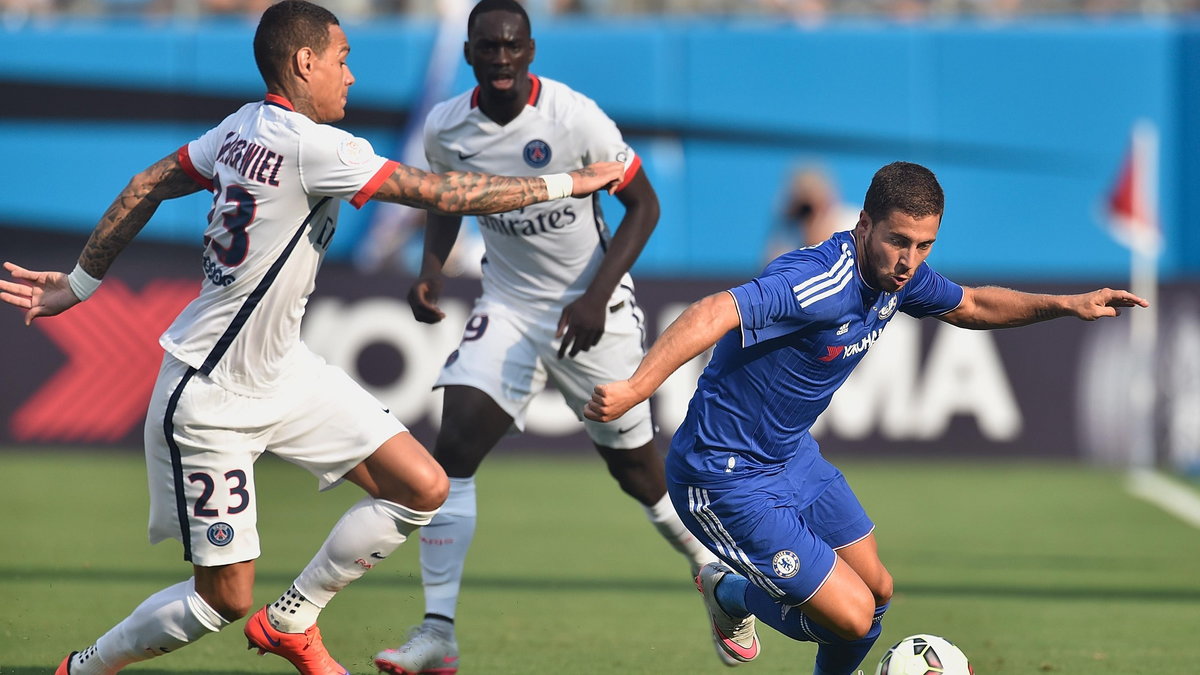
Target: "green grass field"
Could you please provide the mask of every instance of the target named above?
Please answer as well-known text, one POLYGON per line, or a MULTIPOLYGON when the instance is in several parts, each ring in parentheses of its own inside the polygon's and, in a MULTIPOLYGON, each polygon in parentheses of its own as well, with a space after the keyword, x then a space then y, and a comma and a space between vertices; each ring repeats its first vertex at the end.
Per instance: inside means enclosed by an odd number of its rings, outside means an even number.
MULTIPOLYGON (((854 463, 842 467, 877 523, 881 554, 896 579, 896 594, 880 640, 864 667, 869 673, 888 645, 911 633, 926 632, 947 636, 964 649, 979 675, 1048 673, 1148 675, 1195 673, 1200 669, 1200 532, 1125 493, 1121 475, 1060 465, 950 464, 939 462, 854 463)), ((468 565, 458 620, 463 675, 535 673, 724 673, 712 652, 701 602, 687 575, 685 562, 659 540, 635 503, 620 494, 598 460, 499 456, 485 464, 479 476, 480 526, 468 565)), ((147 545, 145 477, 140 454, 5 453, 0 509, 0 674, 49 674, 68 651, 83 648, 151 593, 189 575, 176 542, 147 545)), ((264 544, 256 596, 262 604, 285 590, 346 506, 359 497, 351 485, 320 495, 306 472, 268 457, 259 463, 260 530, 264 544)), ((415 542, 342 593, 322 615, 321 626, 331 652, 355 673, 374 673, 369 657, 381 647, 394 646, 423 612, 415 542)), ((283 659, 246 652, 240 624, 169 656, 133 666, 129 673, 292 673, 283 659)), ((792 641, 763 627, 763 656, 739 670, 749 673, 809 673, 814 646, 792 641)))

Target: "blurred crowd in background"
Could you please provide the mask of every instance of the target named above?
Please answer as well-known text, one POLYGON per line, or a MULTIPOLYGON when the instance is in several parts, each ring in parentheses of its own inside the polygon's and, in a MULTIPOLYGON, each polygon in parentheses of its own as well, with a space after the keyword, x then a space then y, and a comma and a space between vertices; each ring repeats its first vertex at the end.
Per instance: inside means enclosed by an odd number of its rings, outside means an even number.
MULTIPOLYGON (((1070 16, 1173 15, 1193 12, 1200 8, 1200 0, 528 0, 524 3, 532 16, 569 15, 635 16, 656 15, 725 15, 772 17, 804 24, 851 18, 877 18, 901 21, 916 21, 928 18, 967 17, 999 18, 1033 16, 1070 16)), ((255 19, 272 0, 0 0, 0 14, 10 28, 32 20, 60 17, 130 17, 195 18, 222 17, 255 19)), ((386 16, 434 17, 438 12, 439 0, 329 0, 322 2, 347 22, 386 16)))

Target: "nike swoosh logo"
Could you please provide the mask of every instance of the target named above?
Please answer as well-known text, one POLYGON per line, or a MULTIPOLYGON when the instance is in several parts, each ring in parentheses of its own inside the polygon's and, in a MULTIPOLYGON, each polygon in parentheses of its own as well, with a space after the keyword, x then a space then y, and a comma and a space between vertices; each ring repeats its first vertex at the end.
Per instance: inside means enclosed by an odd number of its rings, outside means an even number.
POLYGON ((281 639, 273 639, 268 632, 265 626, 260 623, 260 630, 268 643, 273 647, 279 647, 281 643, 281 639))
POLYGON ((459 160, 466 160, 475 157, 483 151, 479 151, 472 153, 466 154, 459 150, 458 154, 459 160))
POLYGON ((632 427, 624 428, 618 428, 616 432, 620 435, 623 435, 636 428, 637 428, 637 424, 632 427))
POLYGON ((369 555, 373 558, 380 559, 380 560, 385 559, 387 557, 377 552, 373 552, 369 555))

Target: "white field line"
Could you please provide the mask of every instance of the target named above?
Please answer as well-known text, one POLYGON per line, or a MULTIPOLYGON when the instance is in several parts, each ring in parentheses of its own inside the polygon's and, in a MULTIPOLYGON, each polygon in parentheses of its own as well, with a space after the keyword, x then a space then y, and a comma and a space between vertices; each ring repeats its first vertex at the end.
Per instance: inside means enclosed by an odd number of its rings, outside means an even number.
POLYGON ((1194 490, 1153 470, 1145 469, 1134 469, 1130 473, 1127 489, 1130 494, 1153 504, 1196 528, 1200 528, 1200 495, 1194 490))

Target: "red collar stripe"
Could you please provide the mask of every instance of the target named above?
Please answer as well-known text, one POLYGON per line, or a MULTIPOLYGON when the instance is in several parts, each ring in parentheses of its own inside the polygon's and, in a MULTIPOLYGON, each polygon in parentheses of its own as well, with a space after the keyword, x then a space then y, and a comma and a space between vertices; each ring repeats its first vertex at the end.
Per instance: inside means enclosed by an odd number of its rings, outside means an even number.
MULTIPOLYGON (((540 97, 542 87, 539 77, 532 75, 528 75, 531 83, 530 94, 527 104, 530 106, 536 106, 540 97)), ((472 92, 469 106, 473 109, 479 107, 480 87, 476 86, 472 92)))
POLYGON ((268 93, 265 97, 265 103, 278 106, 290 111, 294 111, 294 107, 288 99, 280 95, 268 93))
POLYGON ((541 83, 539 78, 531 74, 529 77, 531 82, 531 89, 528 104, 530 106, 536 106, 540 97, 541 89, 541 83))

